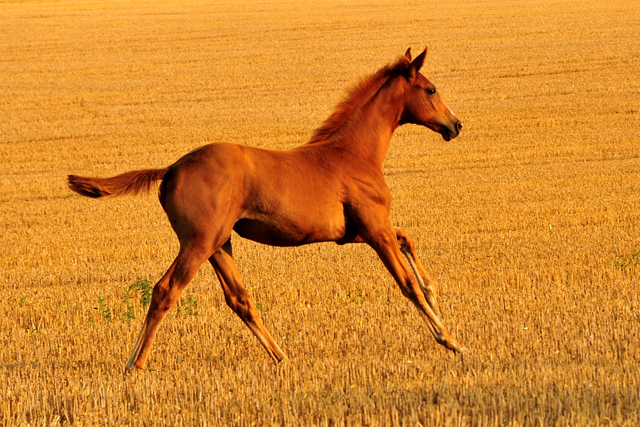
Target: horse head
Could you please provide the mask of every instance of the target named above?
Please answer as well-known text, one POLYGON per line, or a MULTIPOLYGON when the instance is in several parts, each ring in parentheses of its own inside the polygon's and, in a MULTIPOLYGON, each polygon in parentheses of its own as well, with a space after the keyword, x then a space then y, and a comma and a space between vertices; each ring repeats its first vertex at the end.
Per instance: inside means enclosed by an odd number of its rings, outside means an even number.
POLYGON ((405 92, 404 107, 399 124, 411 123, 425 126, 434 131, 441 134, 444 140, 448 141, 458 136, 463 126, 461 122, 443 102, 434 84, 429 81, 424 75, 419 72, 423 65, 427 53, 426 49, 412 61, 409 48, 405 55, 411 63, 405 75, 408 86, 405 92))

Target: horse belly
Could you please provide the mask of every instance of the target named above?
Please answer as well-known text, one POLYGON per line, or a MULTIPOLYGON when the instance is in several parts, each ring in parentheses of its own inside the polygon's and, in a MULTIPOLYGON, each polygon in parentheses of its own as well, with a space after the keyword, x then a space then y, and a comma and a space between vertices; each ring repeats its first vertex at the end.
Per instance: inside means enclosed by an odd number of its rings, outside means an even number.
POLYGON ((326 212, 314 215, 311 210, 293 215, 274 214, 270 215, 254 215, 240 219, 234 224, 234 229, 240 236, 257 242, 274 246, 297 246, 311 243, 327 241, 337 241, 345 235, 346 228, 344 215, 342 211, 333 213, 326 212))

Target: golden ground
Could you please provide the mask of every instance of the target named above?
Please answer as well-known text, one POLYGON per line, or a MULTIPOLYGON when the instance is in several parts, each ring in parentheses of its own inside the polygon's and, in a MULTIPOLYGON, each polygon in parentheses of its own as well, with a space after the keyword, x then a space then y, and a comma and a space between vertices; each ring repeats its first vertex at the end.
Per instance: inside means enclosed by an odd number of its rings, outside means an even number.
POLYGON ((626 1, 565 1, 331 2, 314 2, 168 3, 32 1, 0 3, 0 207, 0 425, 157 425, 496 425, 640 425, 640 159, 640 3, 626 1), (414 236, 424 265, 439 285, 439 300, 447 327, 471 352, 464 361, 438 346, 369 247, 328 244, 286 249, 266 247, 234 237, 238 264, 246 284, 262 310, 262 319, 291 360, 277 369, 248 330, 226 306, 212 269, 206 264, 162 326, 149 360, 151 371, 124 378, 123 368, 142 322, 141 294, 126 291, 138 279, 158 280, 173 260, 178 244, 155 196, 91 201, 69 192, 64 181, 67 173, 107 176, 133 169, 168 165, 195 147, 218 140, 285 149, 305 142, 351 83, 396 58, 411 46, 417 54, 428 43, 430 50, 423 72, 437 85, 445 101, 466 125, 460 138, 448 143, 424 128, 406 126, 396 131, 384 169, 393 196, 392 221, 414 236))

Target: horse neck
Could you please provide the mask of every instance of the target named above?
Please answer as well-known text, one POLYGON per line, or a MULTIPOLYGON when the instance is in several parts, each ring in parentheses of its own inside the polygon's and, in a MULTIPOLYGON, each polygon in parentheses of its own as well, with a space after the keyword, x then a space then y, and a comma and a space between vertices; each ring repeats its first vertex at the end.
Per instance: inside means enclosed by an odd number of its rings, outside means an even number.
POLYGON ((356 110, 349 119, 327 142, 336 147, 353 153, 356 158, 373 164, 381 170, 393 134, 399 123, 403 108, 403 91, 402 78, 400 77, 384 83, 370 99, 364 103, 362 107, 356 110))

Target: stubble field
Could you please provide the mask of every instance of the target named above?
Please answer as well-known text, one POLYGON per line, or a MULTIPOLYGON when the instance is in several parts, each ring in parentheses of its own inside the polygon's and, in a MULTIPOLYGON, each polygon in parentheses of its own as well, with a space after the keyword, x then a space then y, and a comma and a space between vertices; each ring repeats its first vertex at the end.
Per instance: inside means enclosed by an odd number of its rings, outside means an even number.
POLYGON ((143 2, 33 1, 0 4, 0 423, 4 425, 302 425, 371 426, 640 425, 640 40, 640 3, 627 1, 535 2, 489 0, 474 2, 143 2), (205 264, 160 329, 147 372, 125 377, 123 369, 145 315, 141 291, 130 286, 160 279, 178 252, 176 239, 155 195, 95 200, 80 197, 66 189, 66 174, 108 176, 134 169, 167 166, 195 147, 221 140, 284 150, 306 142, 351 84, 404 53, 410 45, 416 55, 427 44, 430 50, 423 71, 466 127, 459 138, 447 143, 424 127, 402 126, 395 134, 384 166, 392 196, 392 222, 414 236, 420 258, 437 285, 445 325, 471 352, 461 360, 435 343, 414 307, 403 296, 370 247, 324 244, 295 248, 271 248, 233 237, 236 262, 267 326, 290 360, 276 368, 255 338, 227 306, 212 268, 205 264))

